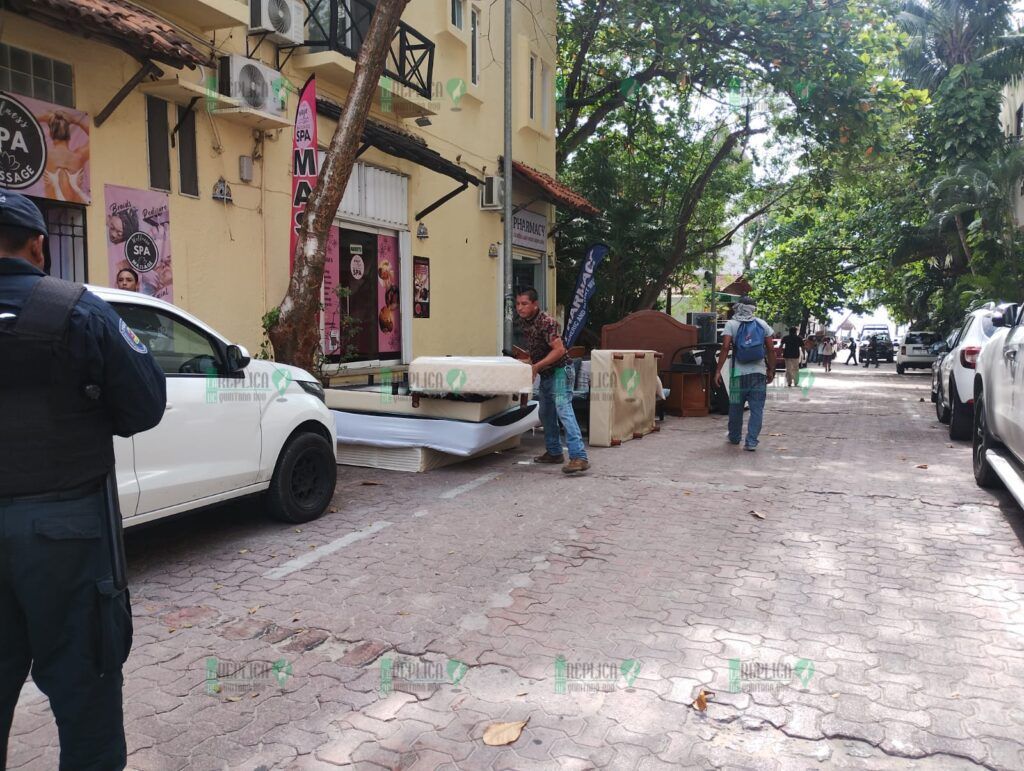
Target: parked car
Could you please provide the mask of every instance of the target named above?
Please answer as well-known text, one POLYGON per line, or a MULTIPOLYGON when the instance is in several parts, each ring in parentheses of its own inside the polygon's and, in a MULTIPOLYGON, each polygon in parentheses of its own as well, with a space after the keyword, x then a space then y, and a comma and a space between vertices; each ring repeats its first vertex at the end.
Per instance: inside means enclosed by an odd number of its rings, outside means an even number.
POLYGON ((930 369, 937 354, 931 349, 935 343, 940 341, 939 335, 930 331, 912 331, 907 333, 897 345, 896 368, 897 373, 903 375, 907 369, 930 369))
POLYGON ((970 438, 973 420, 974 403, 973 386, 977 361, 982 349, 996 329, 992 324, 992 317, 996 310, 995 304, 991 303, 982 308, 967 314, 963 323, 956 333, 948 352, 944 355, 935 378, 936 414, 938 421, 949 426, 949 437, 954 440, 970 438))
POLYGON ((324 389, 313 376, 298 367, 251 359, 245 348, 233 344, 197 318, 168 303, 138 293, 90 286, 89 290, 110 303, 154 357, 166 375, 167 407, 160 425, 129 438, 114 438, 120 506, 127 527, 247 495, 262 493, 269 513, 280 520, 297 523, 318 519, 332 500, 336 479, 336 430, 333 416, 324 403, 324 389))
POLYGON ((991 321, 994 331, 977 358, 973 382, 974 413, 973 430, 973 470, 977 485, 992 488, 1002 481, 1020 505, 1024 506, 1024 410, 1021 405, 1024 357, 1024 318, 1019 305, 1003 305, 992 314, 991 321))
POLYGON ((938 400, 939 384, 941 379, 941 365, 945 357, 955 346, 961 330, 959 326, 948 334, 945 340, 936 343, 932 346, 933 350, 936 354, 936 357, 932 364, 932 372, 931 401, 935 404, 938 400))

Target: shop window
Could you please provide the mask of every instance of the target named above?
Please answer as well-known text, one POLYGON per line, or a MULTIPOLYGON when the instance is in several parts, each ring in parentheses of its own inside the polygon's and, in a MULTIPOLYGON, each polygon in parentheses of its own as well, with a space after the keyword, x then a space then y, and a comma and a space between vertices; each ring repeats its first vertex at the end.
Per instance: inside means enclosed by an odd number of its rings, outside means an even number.
POLYGON ((8 45, 0 44, 0 89, 25 96, 69 107, 74 107, 73 71, 72 65, 8 45))
POLYGON ((479 42, 480 10, 474 7, 471 11, 471 21, 470 36, 471 56, 470 67, 471 81, 473 85, 479 85, 479 42))
POLYGON ((451 4, 451 14, 450 19, 451 25, 457 29, 463 30, 464 0, 450 0, 451 4))
POLYGON ((46 220, 49 237, 46 241, 49 261, 48 270, 49 274, 55 277, 70 281, 82 283, 87 280, 86 265, 86 236, 85 211, 83 207, 58 203, 43 199, 33 199, 46 220))
POLYGON ((198 169, 196 135, 196 112, 183 106, 179 106, 177 111, 178 119, 178 131, 177 138, 179 157, 180 193, 187 195, 199 197, 198 169))
POLYGON ((170 157, 168 139, 169 133, 167 101, 150 96, 146 96, 146 103, 148 147, 149 159, 149 182, 151 188, 164 191, 170 191, 170 157))

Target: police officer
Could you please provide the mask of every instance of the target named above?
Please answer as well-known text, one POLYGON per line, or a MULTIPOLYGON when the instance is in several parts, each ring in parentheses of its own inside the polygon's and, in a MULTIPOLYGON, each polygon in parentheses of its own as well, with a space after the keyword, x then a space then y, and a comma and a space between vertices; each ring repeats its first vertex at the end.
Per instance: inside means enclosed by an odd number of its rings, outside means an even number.
POLYGON ((46 225, 40 212, 27 197, 0 189, 0 494, 0 768, 6 767, 7 743, 16 703, 30 668, 34 682, 48 698, 60 732, 60 769, 107 771, 125 768, 127 754, 123 727, 121 667, 132 644, 131 611, 127 591, 113 581, 112 558, 116 545, 102 524, 105 507, 103 483, 114 464, 112 435, 129 436, 159 424, 166 402, 164 375, 140 340, 107 303, 80 287, 44 275, 46 225))

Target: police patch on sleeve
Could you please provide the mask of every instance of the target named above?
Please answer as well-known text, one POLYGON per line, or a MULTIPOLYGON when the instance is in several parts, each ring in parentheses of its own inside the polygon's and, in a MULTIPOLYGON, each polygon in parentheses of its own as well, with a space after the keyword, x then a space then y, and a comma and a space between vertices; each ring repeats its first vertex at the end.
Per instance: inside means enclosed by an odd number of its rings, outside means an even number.
POLYGON ((138 353, 143 354, 148 353, 148 349, 141 340, 122 319, 119 326, 120 332, 123 337, 132 349, 138 353))

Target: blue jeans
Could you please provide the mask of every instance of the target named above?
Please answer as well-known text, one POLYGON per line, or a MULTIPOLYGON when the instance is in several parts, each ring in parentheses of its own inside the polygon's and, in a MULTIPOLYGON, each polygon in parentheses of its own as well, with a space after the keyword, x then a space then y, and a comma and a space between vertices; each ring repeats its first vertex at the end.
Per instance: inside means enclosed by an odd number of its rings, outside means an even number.
POLYGON ((766 375, 759 373, 751 373, 732 377, 730 381, 730 398, 728 428, 728 439, 734 444, 738 444, 742 435, 744 404, 749 404, 750 413, 745 444, 755 448, 758 443, 758 437, 761 429, 766 398, 766 375))
POLYGON ((541 375, 538 395, 540 419, 544 428, 546 451, 551 455, 557 456, 562 455, 562 448, 559 424, 564 428, 570 459, 587 459, 581 432, 575 417, 572 406, 572 391, 575 373, 571 366, 556 368, 552 374, 541 375))

